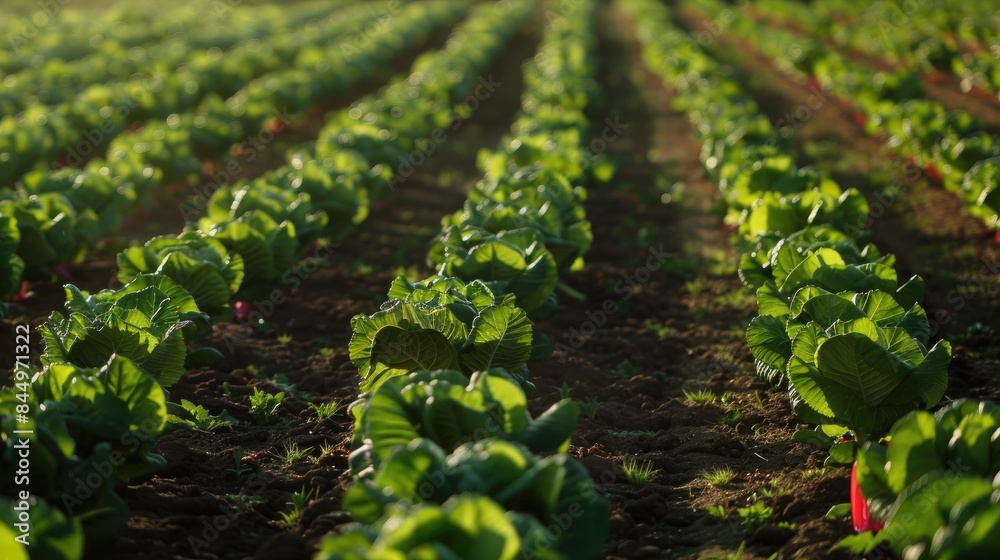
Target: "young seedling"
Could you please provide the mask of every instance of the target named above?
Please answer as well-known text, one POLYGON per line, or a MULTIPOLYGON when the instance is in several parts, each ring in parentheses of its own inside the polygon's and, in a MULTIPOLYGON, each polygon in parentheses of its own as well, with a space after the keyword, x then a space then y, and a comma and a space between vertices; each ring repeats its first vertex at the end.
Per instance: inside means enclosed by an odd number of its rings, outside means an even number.
POLYGON ((712 391, 705 389, 701 389, 693 391, 683 390, 686 399, 691 402, 697 404, 712 403, 718 398, 712 391))
POLYGON ((313 491, 306 492, 304 485, 299 492, 291 495, 291 501, 286 503, 292 506, 292 512, 278 512, 282 519, 279 523, 282 526, 289 529, 295 526, 301 514, 303 508, 306 503, 313 498, 313 491))
POLYGON ((576 401, 581 413, 592 420, 595 419, 597 411, 601 403, 596 398, 592 396, 582 401, 578 400, 576 401))
POLYGON ((702 476, 708 483, 717 488, 727 485, 734 480, 736 476, 736 472, 728 466, 703 471, 702 476))
POLYGON ((653 468, 652 462, 648 461, 641 463, 634 459, 623 462, 623 470, 627 481, 633 485, 638 486, 643 486, 649 483, 658 475, 659 471, 653 468))
POLYGON ((801 477, 803 481, 807 481, 816 478, 820 477, 826 473, 826 468, 819 468, 809 469, 802 472, 801 477))
POLYGON ((284 392, 292 393, 296 392, 296 385, 290 381, 290 379, 283 373, 278 373, 269 381, 279 389, 284 392))
POLYGON ((314 403, 309 403, 309 407, 315 412, 320 420, 324 420, 333 416, 339 412, 342 406, 341 401, 330 401, 318 405, 314 403))
POLYGON ((718 422, 727 426, 732 427, 736 426, 739 422, 741 418, 741 414, 739 410, 731 410, 719 418, 718 422))
POLYGON ((767 485, 760 488, 752 494, 750 500, 755 501, 765 499, 772 500, 777 497, 789 494, 791 492, 789 489, 780 487, 780 478, 772 478, 767 485))
POLYGON ((245 456, 245 452, 242 447, 238 447, 233 450, 233 455, 235 467, 234 471, 237 476, 238 480, 242 481, 254 471, 248 466, 243 464, 243 459, 245 456))
POLYGON ((284 392, 280 392, 276 394, 271 394, 254 387, 254 394, 250 396, 250 402, 251 404, 250 411, 258 421, 264 424, 270 423, 272 414, 274 413, 284 397, 284 392))
POLYGON ((687 292, 692 295, 696 295, 709 289, 709 285, 704 278, 699 277, 693 280, 686 281, 684 287, 687 292))
POLYGON ((560 399, 565 399, 570 397, 570 392, 575 389, 569 386, 568 382, 564 381, 561 386, 556 389, 555 393, 559 395, 560 399))
POLYGON ((639 373, 640 369, 633 365, 629 360, 625 359, 614 367, 612 373, 618 376, 625 377, 632 377, 639 373))
POLYGON ((741 519, 744 532, 748 535, 752 534, 759 528, 770 521, 773 515, 773 508, 769 506, 763 501, 758 501, 746 507, 737 508, 737 513, 741 519))
POLYGON ((293 340, 293 336, 289 333, 286 332, 278 336, 277 339, 280 344, 285 345, 289 344, 293 340))
POLYGON ((734 290, 728 290, 715 297, 715 301, 722 307, 730 309, 739 310, 752 309, 756 303, 756 297, 754 292, 742 286, 734 290))
POLYGON ((301 461, 309 456, 313 449, 313 447, 308 447, 304 449, 300 449, 298 445, 294 443, 285 446, 285 460, 288 465, 293 465, 301 461))
POLYGON ((261 496, 257 495, 235 494, 228 494, 225 498, 228 500, 239 509, 240 512, 244 513, 248 513, 256 506, 266 503, 266 500, 261 496))
POLYGON ((725 520, 728 516, 726 509, 722 504, 716 504, 706 508, 706 513, 714 519, 720 520, 725 520))
POLYGON ((168 403, 168 422, 173 425, 184 426, 206 431, 211 431, 221 427, 229 427, 239 423, 237 419, 230 416, 227 410, 223 410, 217 415, 211 415, 208 410, 204 407, 182 399, 180 405, 173 403, 168 403))
POLYGON ((647 320, 645 327, 658 336, 656 337, 661 341, 676 334, 676 329, 673 328, 665 324, 659 323, 653 320, 647 320))
POLYGON ((336 448, 334 444, 326 443, 320 445, 320 455, 321 457, 333 454, 336 448))

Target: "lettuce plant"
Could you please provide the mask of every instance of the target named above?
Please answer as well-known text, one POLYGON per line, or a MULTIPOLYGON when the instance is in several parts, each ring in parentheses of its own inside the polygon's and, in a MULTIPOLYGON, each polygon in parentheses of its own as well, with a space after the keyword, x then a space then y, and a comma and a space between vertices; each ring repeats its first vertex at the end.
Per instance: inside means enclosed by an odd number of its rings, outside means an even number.
MULTIPOLYGON (((541 233, 545 247, 555 258, 560 275, 583 268, 582 256, 591 246, 593 239, 590 222, 586 220, 585 208, 582 203, 586 200, 586 191, 580 187, 573 187, 565 177, 537 165, 498 175, 488 175, 472 189, 463 209, 444 220, 445 226, 474 226, 491 233, 499 233, 526 227, 537 229, 541 233)), ((444 247, 435 247, 431 252, 438 259, 444 247)))
POLYGON ((84 207, 78 212, 66 197, 57 193, 45 193, 25 198, 0 201, 0 214, 16 220, 20 236, 17 252, 25 264, 28 274, 44 276, 48 267, 59 264, 77 262, 85 254, 87 247, 95 245, 99 238, 98 218, 94 211, 84 207))
POLYGON ((925 484, 928 478, 934 479, 961 474, 992 481, 1000 471, 1000 406, 990 401, 963 400, 950 403, 936 412, 914 411, 895 423, 887 436, 890 443, 887 447, 873 442, 864 445, 858 458, 859 480, 874 514, 882 516, 890 515, 894 504, 914 484, 925 484))
POLYGON ((20 235, 16 219, 0 214, 0 265, 3 271, 0 275, 0 296, 8 296, 17 292, 21 284, 25 269, 25 263, 17 254, 17 250, 20 240, 20 235))
POLYGON ((278 224, 288 222, 293 226, 298 246, 303 247, 315 240, 324 230, 329 220, 325 213, 314 209, 309 194, 285 189, 271 184, 265 178, 240 186, 231 186, 223 187, 216 191, 209 202, 207 216, 199 222, 202 230, 210 230, 216 224, 240 218, 249 213, 266 215, 278 224))
POLYGON ((581 131, 575 129, 536 131, 533 127, 540 127, 542 123, 519 121, 520 126, 516 128, 519 133, 515 140, 511 142, 509 150, 496 152, 483 159, 480 166, 488 175, 501 175, 513 172, 521 168, 537 165, 556 173, 569 177, 584 178, 589 161, 580 144, 581 131))
POLYGON ((448 227, 438 238, 438 243, 431 251, 429 258, 432 264, 439 267, 439 274, 458 278, 464 281, 482 281, 494 294, 515 296, 517 305, 533 318, 543 317, 553 311, 555 306, 554 291, 559 281, 558 268, 555 258, 545 245, 543 235, 536 229, 529 227, 521 227, 495 234, 474 226, 448 227))
POLYGON ((240 121, 235 118, 223 98, 219 94, 211 93, 202 100, 198 107, 198 115, 185 115, 182 122, 189 131, 191 144, 194 153, 205 159, 213 159, 225 155, 232 146, 237 144, 245 137, 246 133, 240 121))
POLYGON ((789 235, 811 225, 831 225, 845 231, 856 232, 867 221, 869 210, 866 200, 856 189, 850 188, 841 192, 829 193, 816 189, 801 191, 788 195, 770 192, 763 194, 759 203, 746 213, 739 226, 739 234, 749 237, 768 232, 779 232, 789 235))
POLYGON ((929 337, 930 329, 925 311, 915 303, 906 309, 896 300, 898 294, 881 291, 833 293, 814 286, 805 286, 797 291, 787 306, 773 305, 784 314, 762 315, 753 320, 747 329, 747 341, 755 360, 758 374, 772 383, 788 382, 793 408, 804 421, 815 424, 834 424, 848 427, 862 440, 883 434, 898 419, 911 410, 933 406, 945 393, 951 346, 943 340, 929 350, 924 345, 929 337))
POLYGON ((79 519, 65 514, 60 510, 51 506, 48 501, 32 496, 26 501, 32 513, 31 536, 27 548, 15 544, 15 538, 22 533, 14 525, 19 523, 18 513, 15 509, 15 503, 20 504, 20 500, 0 496, 0 536, 5 542, 4 550, 7 560, 30 560, 30 558, 43 558, 55 560, 80 560, 83 556, 85 541, 84 529, 79 519))
POLYGON ((274 282, 291 267, 300 248, 296 236, 295 225, 289 221, 277 221, 264 212, 258 211, 250 211, 238 218, 216 223, 208 219, 204 221, 202 230, 206 235, 219 242, 232 254, 237 254, 242 258, 244 265, 244 279, 237 296, 242 299, 247 299, 264 294, 269 294, 274 282))
MULTIPOLYGON (((839 186, 831 180, 810 169, 799 169, 795 166, 794 158, 785 154, 769 154, 765 152, 766 157, 737 159, 733 163, 738 163, 740 167, 734 167, 732 171, 725 174, 726 179, 723 185, 729 210, 726 220, 735 223, 741 220, 739 214, 760 205, 761 200, 765 195, 792 196, 809 190, 821 195, 840 196, 842 192, 839 186)), ((727 121, 712 122, 712 126, 728 126, 727 121)), ((745 134, 738 139, 745 145, 750 139, 745 134)), ((761 116, 755 115, 746 117, 752 122, 761 116)), ((713 144, 708 144, 718 151, 724 148, 713 144)), ((761 136, 767 137, 766 133, 761 136)))
POLYGON ((891 294, 898 304, 906 309, 915 305, 922 299, 924 283, 920 276, 914 276, 901 285, 894 268, 882 262, 868 262, 861 264, 850 264, 835 248, 823 247, 805 251, 788 243, 777 249, 771 265, 772 281, 765 282, 757 291, 760 315, 786 316, 789 312, 793 297, 802 287, 811 286, 830 292, 861 292, 877 290, 891 294))
POLYGON ((136 197, 134 186, 128 183, 120 184, 108 176, 92 172, 69 168, 54 171, 43 170, 32 172, 23 177, 21 183, 24 194, 29 196, 50 193, 61 194, 70 202, 77 214, 89 211, 94 214, 97 226, 97 237, 103 237, 119 231, 123 219, 135 205, 136 197))
POLYGON ((291 166, 283 167, 265 178, 267 183, 292 192, 302 193, 310 198, 313 208, 324 212, 328 218, 322 234, 335 239, 341 239, 369 216, 369 195, 361 178, 369 176, 370 164, 357 152, 337 152, 324 162, 313 160, 305 160, 300 156, 291 157, 291 166))
POLYGON ((793 251, 798 254, 807 255, 821 248, 828 248, 837 252, 846 265, 859 265, 875 263, 889 267, 894 265, 896 258, 892 255, 882 255, 873 244, 862 245, 858 238, 833 227, 821 225, 807 227, 788 235, 778 232, 766 232, 743 240, 740 248, 742 252, 739 269, 739 275, 744 284, 756 290, 769 281, 774 280, 773 272, 780 251, 793 251))
MULTIPOLYGON (((152 449, 152 439, 162 431, 166 418, 165 393, 153 378, 126 358, 114 357, 98 368, 80 368, 66 364, 49 365, 33 377, 29 390, 30 403, 35 411, 26 426, 15 418, 14 406, 22 401, 12 389, 5 389, 0 395, 0 402, 10 412, 0 417, 3 430, 30 429, 30 434, 18 438, 30 440, 32 467, 32 539, 31 554, 47 558, 79 558, 85 541, 87 551, 94 552, 121 536, 130 513, 124 502, 114 491, 115 483, 146 474, 165 463, 152 449)), ((3 456, 0 495, 15 498, 18 487, 14 485, 18 439, 8 439, 0 448, 3 456)), ((1 510, 0 519, 9 520, 1 510)))
POLYGON ((126 480, 145 474, 164 464, 164 459, 152 451, 152 440, 164 430, 167 414, 165 393, 159 383, 132 361, 123 357, 113 356, 109 362, 98 368, 81 368, 68 364, 50 364, 36 375, 32 383, 32 396, 36 404, 61 414, 79 452, 90 449, 103 442, 109 443, 113 452, 117 451, 128 457, 127 461, 117 466, 118 479, 126 480))
POLYGON ((441 370, 420 372, 388 379, 374 391, 355 402, 351 409, 355 419, 354 442, 350 462, 354 474, 360 474, 364 469, 378 466, 395 447, 419 438, 426 438, 450 454, 461 444, 491 437, 502 438, 522 444, 535 453, 566 451, 579 414, 575 401, 564 399, 551 407, 535 420, 529 416, 524 390, 502 370, 479 371, 470 378, 457 371, 441 370))
POLYGON ((119 290, 106 290, 88 296, 72 285, 66 285, 65 315, 55 311, 38 330, 45 340, 46 348, 42 358, 44 364, 69 363, 85 368, 101 367, 114 355, 129 358, 166 388, 177 381, 185 371, 184 364, 186 354, 185 331, 192 335, 209 324, 208 316, 200 312, 192 296, 182 287, 164 274, 139 274, 119 290))
POLYGON ((389 293, 390 300, 377 312, 369 316, 359 315, 353 318, 351 324, 354 333, 349 345, 350 357, 359 370, 362 391, 372 391, 388 378, 424 370, 454 369, 470 375, 474 372, 502 367, 513 374, 522 385, 532 387, 525 377, 525 365, 532 351, 532 328, 527 316, 515 303, 513 295, 496 296, 484 282, 474 281, 467 284, 456 278, 436 276, 411 286, 403 277, 395 279, 389 293))
POLYGON ((152 238, 141 246, 127 248, 117 255, 118 278, 125 285, 141 273, 158 273, 167 276, 190 293, 199 309, 212 317, 214 321, 224 320, 231 315, 229 304, 241 286, 244 275, 244 265, 242 257, 238 254, 229 252, 221 242, 195 232, 186 232, 176 236, 163 236, 152 238))
POLYGON ((814 286, 806 286, 796 292, 787 308, 774 304, 773 309, 784 314, 761 315, 752 320, 747 330, 748 345, 756 361, 758 373, 773 384, 780 384, 788 360, 793 354, 793 340, 806 329, 828 331, 838 322, 867 318, 880 328, 899 327, 921 344, 926 343, 929 336, 930 327, 924 310, 916 303, 905 309, 889 293, 877 290, 863 293, 851 292, 833 293, 814 286))
POLYGON ((948 559, 990 557, 1000 545, 1000 534, 995 530, 1000 520, 1000 505, 996 485, 1000 471, 1000 408, 994 402, 965 400, 951 403, 934 414, 917 410, 896 422, 890 433, 888 448, 870 441, 858 455, 858 481, 866 496, 873 514, 883 518, 887 524, 876 538, 888 541, 903 558, 919 560, 938 558, 948 559))
POLYGON ((39 162, 54 156, 70 137, 73 127, 66 119, 50 108, 40 104, 36 104, 27 108, 18 115, 10 115, 0 119, 0 154, 9 155, 0 159, 0 184, 9 185, 14 183, 25 173, 38 166, 39 162))
POLYGON ((452 496, 463 494, 487 496, 509 511, 532 517, 544 527, 555 525, 560 518, 571 520, 556 539, 532 542, 532 534, 521 535, 529 544, 553 551, 565 558, 595 558, 606 538, 609 512, 608 502, 595 489, 585 468, 569 455, 561 454, 540 459, 515 443, 490 438, 459 446, 452 454, 447 454, 433 442, 419 438, 404 446, 396 446, 387 458, 373 471, 359 480, 344 497, 345 508, 360 522, 375 523, 387 513, 390 505, 400 502, 412 506, 426 502, 444 504, 452 496))
POLYGON ((1000 157, 993 157, 974 164, 963 177, 961 183, 961 193, 963 198, 969 205, 970 213, 986 222, 988 226, 994 229, 1000 229, 1000 187, 1000 157))
POLYGON ((150 120, 139 132, 128 132, 113 139, 108 148, 108 162, 113 163, 120 161, 130 161, 139 167, 151 166, 161 171, 163 179, 166 183, 178 183, 186 185, 196 184, 202 172, 201 160, 195 156, 192 148, 191 129, 175 114, 164 120, 150 120))
POLYGON ((912 410, 932 407, 942 398, 947 387, 947 371, 951 355, 951 345, 946 341, 940 341, 928 350, 901 327, 880 327, 868 317, 836 322, 824 331, 815 323, 810 323, 796 334, 786 370, 794 409, 808 422, 818 424, 835 424, 847 427, 863 442, 886 433, 894 422, 912 410), (813 417, 812 410, 822 418, 813 417))
POLYGON ((324 539, 314 560, 372 560, 386 558, 445 558, 453 560, 517 560, 526 549, 542 560, 555 560, 558 556, 528 548, 520 535, 544 535, 544 528, 531 517, 505 512, 503 507, 484 496, 458 495, 441 505, 425 504, 409 507, 401 505, 389 508, 386 516, 375 525, 351 524, 341 533, 324 539))

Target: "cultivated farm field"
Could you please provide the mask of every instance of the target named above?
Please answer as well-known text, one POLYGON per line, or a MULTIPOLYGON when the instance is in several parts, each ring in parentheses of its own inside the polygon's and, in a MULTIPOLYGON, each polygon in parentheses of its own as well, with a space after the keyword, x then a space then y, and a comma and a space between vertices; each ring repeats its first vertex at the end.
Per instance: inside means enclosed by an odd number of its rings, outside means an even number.
POLYGON ((163 3, 104 0, 11 0, 0 7, 0 556, 7 559, 487 559, 708 558, 721 559, 991 559, 1000 547, 1000 319, 1000 8, 989 2, 730 0, 191 0, 163 3))

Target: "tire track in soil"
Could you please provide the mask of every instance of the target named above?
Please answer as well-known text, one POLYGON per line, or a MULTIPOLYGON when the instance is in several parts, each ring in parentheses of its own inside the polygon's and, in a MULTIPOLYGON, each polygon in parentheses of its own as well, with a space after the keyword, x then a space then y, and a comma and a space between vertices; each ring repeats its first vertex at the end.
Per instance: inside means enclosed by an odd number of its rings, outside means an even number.
POLYGON ((847 472, 831 472, 802 483, 802 471, 822 466, 823 453, 790 440, 796 426, 785 392, 771 388, 750 373, 754 369, 744 338, 744 327, 756 310, 753 296, 740 285, 735 273, 735 256, 716 208, 717 186, 702 172, 698 146, 686 116, 670 108, 670 95, 640 61, 631 25, 621 13, 606 7, 600 16, 599 70, 612 116, 630 128, 609 148, 619 170, 611 185, 591 191, 587 212, 594 225, 595 242, 584 269, 566 280, 589 296, 587 302, 564 302, 564 309, 539 327, 561 345, 552 361, 531 364, 532 378, 539 390, 532 407, 535 414, 558 400, 564 385, 578 401, 600 401, 593 418, 583 416, 571 448, 612 501, 611 533, 602 553, 609 558, 691 558, 710 552, 732 551, 748 540, 745 558, 765 558, 778 550, 788 557, 804 554, 838 557, 827 549, 847 532, 847 524, 822 521, 829 507, 848 498, 847 472), (720 504, 730 512, 776 480, 779 495, 767 501, 774 511, 772 520, 798 523, 796 530, 768 526, 746 533, 737 521, 717 522, 705 514, 705 508, 720 504), (627 458, 649 463, 660 472, 652 482, 637 487, 626 482, 619 465, 627 458), (655 247, 672 256, 644 282, 625 289, 628 276, 643 278, 640 270, 655 247), (715 489, 700 477, 704 470, 727 465, 738 473, 733 482, 715 489), (700 389, 727 396, 725 400, 700 405, 687 401, 683 391, 700 389), (674 198, 666 205, 660 199, 665 192, 674 198), (719 419, 731 414, 729 425, 719 419))
POLYGON ((233 429, 211 432, 173 431, 157 439, 157 450, 167 458, 166 468, 119 491, 133 510, 126 535, 101 559, 150 558, 187 558, 195 556, 189 537, 204 539, 199 559, 271 559, 308 558, 319 539, 351 519, 341 508, 342 496, 350 481, 347 461, 353 424, 345 409, 357 396, 357 371, 348 359, 351 317, 376 311, 399 267, 419 267, 443 216, 460 208, 470 183, 460 179, 477 175, 473 154, 480 148, 496 148, 520 106, 521 63, 535 53, 539 20, 528 25, 491 69, 502 85, 479 108, 393 196, 373 203, 371 215, 331 256, 328 265, 311 272, 298 287, 281 286, 282 301, 266 319, 268 329, 261 332, 241 323, 222 323, 205 342, 226 354, 225 360, 212 367, 190 371, 171 390, 170 401, 192 400, 216 414, 225 408, 242 423, 233 429), (272 379, 281 373, 297 388, 287 393, 276 414, 277 424, 255 425, 249 410, 249 397, 255 387, 273 393, 281 390, 272 379), (303 508, 300 520, 289 530, 274 525, 281 512, 290 512, 289 497, 304 487, 319 494, 303 508), (320 421, 307 403, 342 402, 345 406, 331 418, 320 421), (261 501, 229 520, 225 513, 236 501, 236 494, 260 497, 261 501), (286 444, 312 449, 308 460, 287 466, 283 456, 286 444), (232 451, 239 446, 245 449, 243 464, 253 470, 255 478, 237 478, 232 451), (436 178, 446 168, 452 179, 442 183, 436 178), (225 530, 213 532, 205 523, 225 525, 225 530), (292 336, 287 343, 277 339, 283 333, 292 336), (331 446, 331 452, 321 455, 320 446, 331 446))
MULTIPOLYGON (((959 197, 913 174, 903 160, 888 152, 882 141, 869 136, 853 123, 851 114, 830 97, 807 119, 794 121, 799 163, 821 168, 841 185, 858 188, 872 204, 872 240, 884 253, 895 253, 901 279, 918 274, 927 282, 923 304, 937 337, 948 338, 954 346, 947 398, 1000 398, 1000 273, 1000 247, 979 220, 968 215, 959 197), (903 189, 895 195, 885 189, 896 183, 903 189)), ((723 39, 723 55, 743 69, 744 83, 763 112, 775 122, 789 121, 790 108, 815 106, 815 93, 779 72, 768 59, 744 41, 723 39)), ((700 25, 689 18, 687 24, 700 25)))

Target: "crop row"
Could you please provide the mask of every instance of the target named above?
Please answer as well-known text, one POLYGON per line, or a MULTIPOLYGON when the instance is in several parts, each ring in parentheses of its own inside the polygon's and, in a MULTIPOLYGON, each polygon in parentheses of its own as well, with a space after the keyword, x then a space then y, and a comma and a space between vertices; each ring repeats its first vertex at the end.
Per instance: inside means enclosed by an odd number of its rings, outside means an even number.
MULTIPOLYGON (((50 106, 68 102, 90 86, 128 80, 136 75, 144 76, 172 72, 185 65, 201 66, 206 63, 202 59, 214 56, 252 39, 269 43, 303 30, 310 23, 317 26, 322 16, 339 7, 335 4, 324 9, 316 6, 300 5, 289 11, 272 6, 253 10, 235 10, 224 20, 212 21, 197 25, 192 21, 184 21, 184 16, 193 17, 199 12, 189 13, 180 9, 170 15, 179 18, 178 32, 148 44, 124 44, 113 39, 101 43, 96 53, 75 60, 47 57, 43 63, 3 77, 4 88, 0 96, 0 114, 13 116, 35 105, 50 106)), ((151 27, 141 22, 140 28, 151 27)))
MULTIPOLYGON (((668 9, 651 0, 620 0, 635 22, 647 64, 675 89, 677 106, 690 116, 702 145, 701 157, 707 172, 718 183, 728 207, 727 220, 737 228, 733 241, 742 254, 739 272, 744 283, 757 290, 759 316, 748 325, 747 339, 759 377, 788 390, 792 408, 800 420, 817 428, 796 433, 795 438, 830 450, 829 465, 850 465, 861 448, 855 471, 876 515, 888 523, 881 534, 856 537, 844 545, 870 550, 884 538, 908 558, 971 557, 993 549, 998 508, 989 488, 1000 466, 1000 439, 994 406, 988 403, 954 402, 934 416, 923 410, 937 405, 946 392, 951 347, 943 340, 928 349, 930 325, 921 306, 923 283, 919 276, 900 283, 890 255, 882 255, 867 239, 868 205, 856 189, 844 189, 812 170, 795 168, 791 147, 772 127, 727 68, 705 53, 695 40, 670 26, 668 9), (917 520, 912 513, 932 499, 933 512, 917 520), (977 490, 965 496, 960 492, 971 487, 977 490)), ((875 529, 860 493, 852 495, 857 530, 875 529)))
MULTIPOLYGON (((986 131, 981 123, 963 110, 948 111, 938 102, 926 98, 925 86, 920 77, 911 70, 877 71, 862 62, 852 60, 826 45, 822 39, 768 26, 763 28, 752 19, 737 11, 730 11, 733 15, 731 30, 749 40, 762 52, 773 59, 780 70, 838 95, 863 116, 864 128, 869 135, 882 138, 893 152, 926 170, 927 174, 961 197, 970 214, 996 230, 1000 208, 1000 191, 997 187, 1000 170, 1000 139, 986 131)), ((699 0, 696 4, 710 16, 726 8, 714 0, 699 0)))
POLYGON ((863 7, 845 0, 840 0, 809 9, 780 0, 776 2, 767 0, 754 3, 759 12, 788 21, 810 21, 809 27, 819 26, 838 45, 877 59, 891 65, 903 66, 929 74, 937 70, 951 73, 962 81, 962 90, 967 92, 977 87, 995 97, 1000 91, 1000 62, 994 53, 997 46, 995 34, 996 9, 988 4, 955 1, 935 2, 924 0, 893 1, 883 0, 868 3, 863 7))
MULTIPOLYGON (((123 531, 129 511, 114 491, 115 485, 152 471, 164 462, 152 449, 155 438, 165 427, 167 416, 165 388, 177 380, 189 368, 213 362, 220 354, 211 348, 188 351, 186 343, 210 332, 213 316, 203 311, 223 312, 245 279, 278 278, 274 266, 289 267, 295 256, 307 252, 310 243, 295 235, 294 223, 311 202, 308 193, 293 193, 291 201, 265 200, 262 208, 234 205, 224 224, 213 223, 207 231, 192 229, 174 238, 164 237, 118 255, 123 288, 88 295, 69 285, 64 314, 55 312, 39 330, 45 342, 41 372, 19 362, 13 388, 5 388, 0 398, 7 406, 0 422, 8 432, 22 429, 31 451, 31 493, 17 489, 19 440, 5 440, 0 531, 4 533, 4 551, 12 558, 78 558, 113 541, 123 531), (31 545, 26 549, 13 544, 22 512, 31 508, 31 545)), ((468 3, 444 0, 407 5, 375 44, 394 51, 412 44, 435 28, 462 16, 468 3)), ((312 180, 329 186, 333 184, 332 171, 313 166, 312 180)), ((312 222, 324 213, 309 213, 312 222)), ((433 64, 425 70, 437 73, 433 64)))
POLYGON ((356 480, 343 501, 357 523, 324 542, 316 559, 348 559, 421 556, 507 559, 522 558, 594 558, 608 533, 608 503, 596 490, 584 467, 566 454, 579 412, 572 399, 564 399, 533 420, 526 410, 533 389, 525 363, 550 351, 532 332, 531 320, 553 313, 559 277, 579 267, 593 237, 582 206, 589 170, 581 140, 590 128, 585 110, 593 104, 594 1, 561 6, 542 38, 538 53, 526 67, 522 114, 497 151, 479 157, 485 177, 473 187, 463 210, 443 219, 443 229, 427 257, 437 274, 414 284, 398 277, 379 312, 353 318, 350 357, 359 370, 363 395, 352 405, 355 427, 350 466, 356 480))
POLYGON ((198 0, 183 6, 162 6, 149 2, 120 3, 96 15, 92 12, 75 10, 70 0, 52 0, 34 3, 28 11, 5 12, 4 17, 0 22, 0 36, 4 37, 4 49, 0 50, 0 80, 21 71, 38 68, 52 61, 69 62, 110 50, 128 49, 156 43, 178 33, 192 33, 191 40, 212 40, 197 33, 198 26, 213 27, 231 17, 240 18, 252 10, 239 10, 240 14, 236 14, 230 3, 220 4, 212 0, 198 0))
MULTIPOLYGON (((248 88, 261 85, 250 80, 294 66, 307 66, 316 62, 316 49, 328 50, 335 45, 338 51, 345 35, 378 15, 371 7, 360 5, 338 10, 314 26, 304 27, 294 34, 281 26, 265 36, 253 37, 251 30, 234 46, 224 51, 220 48, 198 49, 182 46, 179 52, 165 51, 156 59, 130 57, 112 66, 124 66, 125 79, 93 83, 71 98, 52 106, 33 104, 20 113, 0 120, 0 184, 11 184, 29 171, 51 168, 57 158, 63 159, 57 167, 67 163, 76 166, 103 149, 120 133, 136 123, 151 119, 160 119, 189 110, 202 103, 215 114, 222 101, 249 83, 248 88)), ((20 90, 17 78, 8 78, 16 95, 25 97, 36 84, 29 81, 20 90)), ((72 76, 58 75, 58 89, 73 91, 72 76)), ((303 23, 303 17, 286 16, 280 20, 290 25, 303 23)), ((225 106, 237 116, 244 116, 237 107, 225 106)), ((212 127, 198 126, 210 135, 212 127)), ((376 2, 373 7, 385 6, 376 2)))
MULTIPOLYGON (((98 240, 119 229, 124 218, 136 212, 141 202, 149 200, 158 186, 179 182, 190 184, 202 177, 202 160, 217 157, 241 142, 274 137, 263 129, 276 117, 288 119, 334 93, 343 92, 372 74, 411 44, 394 35, 391 26, 377 26, 358 47, 351 37, 343 38, 355 26, 371 20, 379 3, 334 12, 324 30, 343 39, 301 54, 299 62, 291 68, 278 70, 251 82, 224 103, 219 97, 208 97, 196 111, 147 122, 140 131, 121 134, 110 143, 107 159, 93 159, 85 167, 31 172, 19 182, 15 191, 0 189, 0 260, 8 265, 0 282, 0 294, 16 293, 23 278, 43 277, 52 266, 80 261, 98 240)), ((199 206, 183 205, 185 218, 198 217, 207 207, 204 196, 199 206)))

